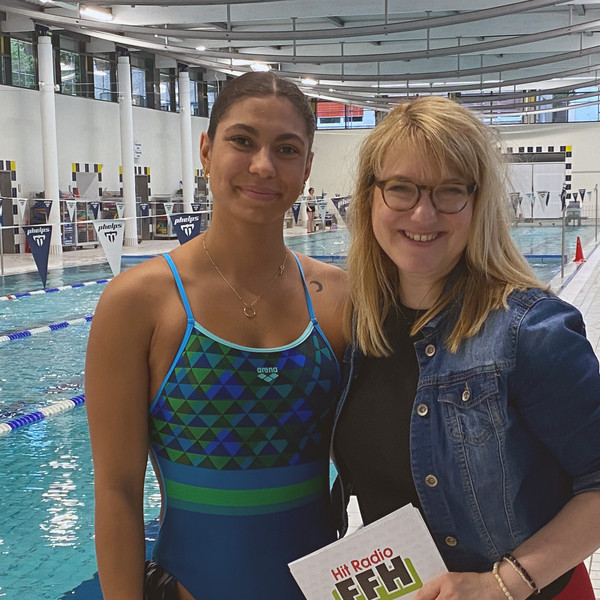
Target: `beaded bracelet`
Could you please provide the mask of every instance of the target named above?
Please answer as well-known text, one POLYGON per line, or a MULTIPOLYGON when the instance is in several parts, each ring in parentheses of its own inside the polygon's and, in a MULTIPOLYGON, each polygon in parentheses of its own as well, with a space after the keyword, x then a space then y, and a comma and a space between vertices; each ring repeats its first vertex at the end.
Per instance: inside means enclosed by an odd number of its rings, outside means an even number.
POLYGON ((496 562, 493 566, 493 574, 498 584, 502 591, 505 595, 508 600, 514 600, 512 596, 506 587, 503 580, 498 572, 498 568, 501 562, 496 562))
POLYGON ((537 595, 541 592, 537 585, 533 579, 526 570, 514 556, 509 553, 507 553, 502 556, 502 560, 507 562, 520 576, 533 592, 534 595, 537 595))

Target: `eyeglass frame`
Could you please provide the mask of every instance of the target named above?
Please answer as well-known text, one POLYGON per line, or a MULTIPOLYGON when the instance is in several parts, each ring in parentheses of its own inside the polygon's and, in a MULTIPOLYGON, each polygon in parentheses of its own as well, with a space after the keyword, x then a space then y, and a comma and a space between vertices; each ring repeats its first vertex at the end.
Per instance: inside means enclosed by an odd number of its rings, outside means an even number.
POLYGON ((436 211, 442 214, 457 214, 463 211, 466 207, 471 196, 477 191, 478 187, 476 183, 467 184, 467 198, 464 205, 457 211, 454 212, 440 211, 436 205, 434 198, 434 193, 437 188, 446 184, 442 183, 435 186, 431 186, 419 185, 412 181, 394 178, 390 178, 383 180, 375 180, 374 185, 379 188, 383 201, 387 207, 395 212, 407 212, 415 208, 419 202, 422 196, 422 192, 427 189, 430 193, 430 199, 432 204, 436 211), (396 181, 409 183, 413 185, 417 188, 417 198, 415 202, 411 207, 404 209, 400 209, 392 208, 387 202, 385 198, 384 188, 390 181, 396 181))

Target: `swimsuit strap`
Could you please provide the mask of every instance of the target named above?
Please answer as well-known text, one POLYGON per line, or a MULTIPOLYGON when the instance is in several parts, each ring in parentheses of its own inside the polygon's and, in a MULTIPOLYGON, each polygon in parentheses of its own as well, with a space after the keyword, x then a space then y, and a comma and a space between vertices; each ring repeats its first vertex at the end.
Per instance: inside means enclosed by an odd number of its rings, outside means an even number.
POLYGON ((186 313, 187 319, 187 323, 193 325, 195 321, 191 309, 190 305, 181 280, 180 276, 173 260, 169 254, 162 255, 168 264, 171 270, 180 295, 186 313))
POLYGON ((299 259, 293 251, 292 253, 297 263, 300 273, 303 286, 305 292, 305 296, 308 310, 310 319, 316 326, 317 321, 308 289, 306 284, 304 272, 299 259))
MULTIPOLYGON (((188 323, 194 324, 195 322, 193 314, 178 271, 173 260, 169 254, 164 254, 163 256, 171 270, 177 287, 186 313, 188 323)), ((299 259, 293 251, 292 253, 298 266, 301 277, 302 283, 304 289, 307 307, 310 319, 313 323, 317 322, 309 292, 306 284, 304 272, 299 259)))

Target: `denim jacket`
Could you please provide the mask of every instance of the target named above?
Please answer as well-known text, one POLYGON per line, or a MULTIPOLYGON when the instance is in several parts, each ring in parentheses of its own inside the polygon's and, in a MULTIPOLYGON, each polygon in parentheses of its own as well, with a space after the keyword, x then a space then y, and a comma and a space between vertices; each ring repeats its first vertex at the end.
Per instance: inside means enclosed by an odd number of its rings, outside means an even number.
MULTIPOLYGON (((511 294, 508 301, 509 309, 492 311, 478 334, 462 342, 454 355, 444 347, 453 308, 449 306, 423 329, 423 338, 414 344, 420 372, 410 425, 410 453, 413 478, 428 527, 450 571, 487 571, 502 554, 513 550, 553 518, 574 494, 600 489, 600 378, 598 361, 585 335, 585 327, 579 311, 547 291, 535 289, 511 294)), ((343 391, 335 414, 334 432, 362 355, 354 343, 345 350, 343 391)), ((348 524, 345 509, 352 487, 342 472, 331 491, 342 535, 348 524)))

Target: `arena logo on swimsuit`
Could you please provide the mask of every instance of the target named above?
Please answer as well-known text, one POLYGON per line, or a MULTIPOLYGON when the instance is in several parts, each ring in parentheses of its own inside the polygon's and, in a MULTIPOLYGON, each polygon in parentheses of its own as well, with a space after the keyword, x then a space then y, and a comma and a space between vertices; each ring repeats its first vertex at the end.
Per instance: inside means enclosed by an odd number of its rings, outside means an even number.
POLYGON ((278 376, 278 367, 258 367, 256 370, 259 378, 263 380, 268 383, 273 382, 278 376))
POLYGON ((393 600, 420 589, 423 584, 409 558, 404 559, 400 556, 396 556, 390 547, 383 550, 377 549, 369 556, 350 561, 350 567, 346 564, 330 571, 336 582, 331 594, 335 600, 393 600))

